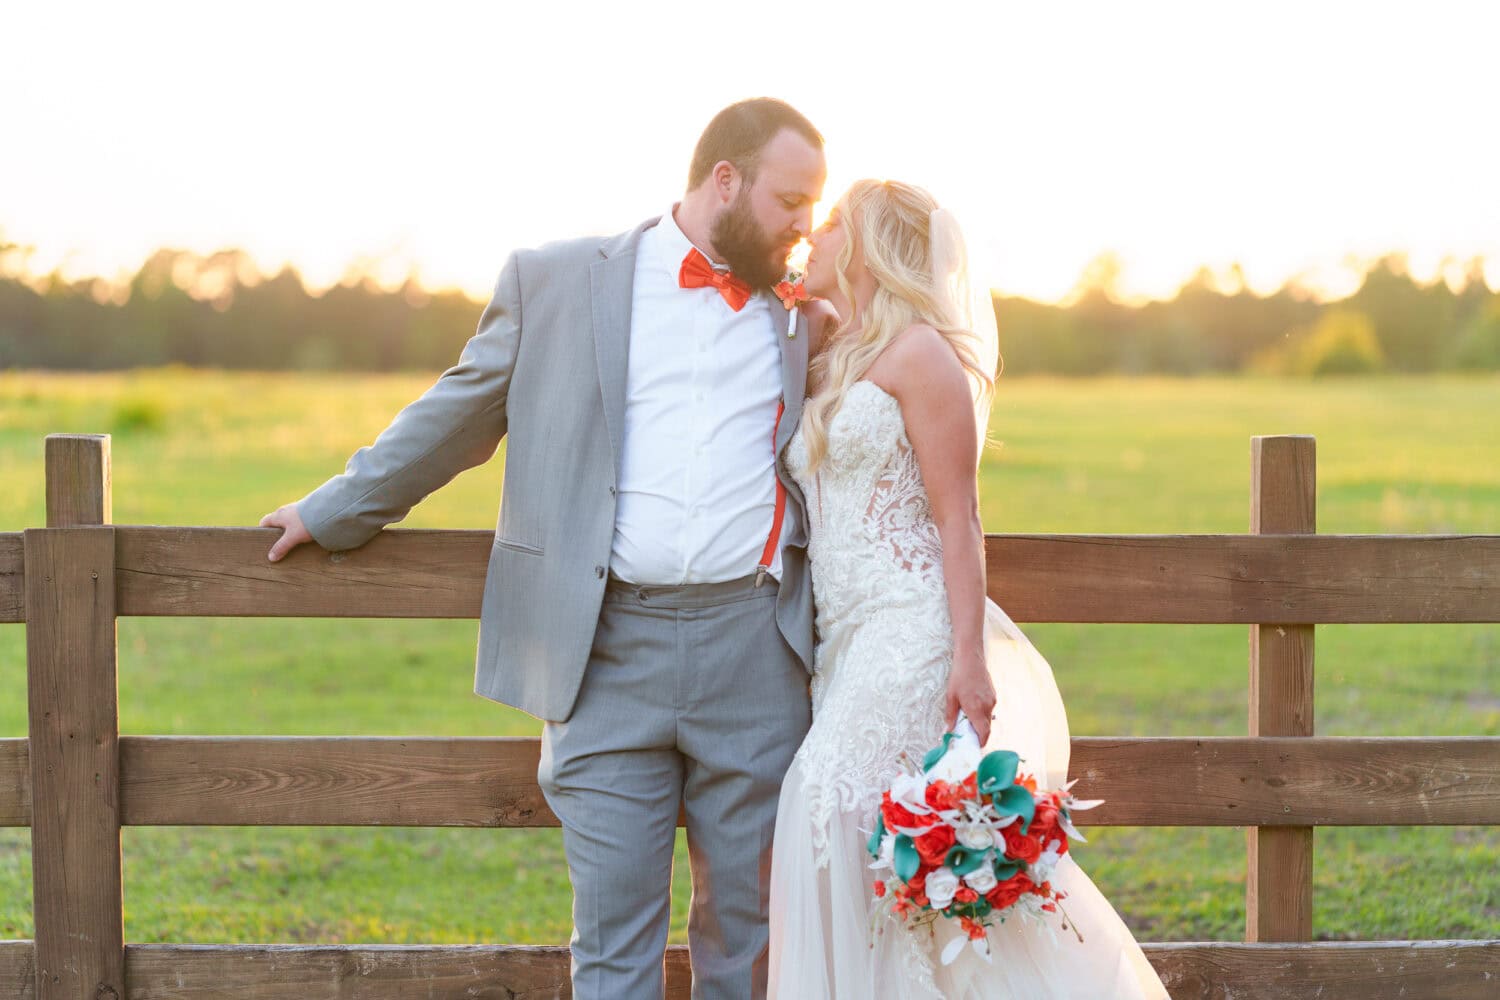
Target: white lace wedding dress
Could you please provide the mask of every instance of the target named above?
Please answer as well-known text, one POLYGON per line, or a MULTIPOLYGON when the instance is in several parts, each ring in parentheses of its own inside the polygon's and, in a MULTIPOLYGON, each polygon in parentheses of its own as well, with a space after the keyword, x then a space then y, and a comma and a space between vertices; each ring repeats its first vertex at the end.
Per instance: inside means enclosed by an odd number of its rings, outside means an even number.
MULTIPOLYGON (((788 466, 807 496, 818 641, 812 691, 813 723, 784 780, 775 831, 770 900, 770 996, 782 1000, 992 1000, 1117 1000, 1167 997, 1165 989, 1117 913, 1068 854, 1051 880, 1084 940, 1013 917, 989 931, 990 963, 966 947, 955 964, 943 966, 937 957, 956 929, 913 930, 883 915, 873 920, 873 876, 865 848, 883 787, 887 789, 903 755, 918 763, 944 732, 942 705, 952 642, 939 539, 898 402, 872 381, 854 383, 829 425, 828 455, 812 477, 800 429, 787 449, 788 466)), ((1065 783, 1070 740, 1064 708, 1048 664, 999 607, 987 603, 986 653, 999 698, 988 747, 1014 749, 1043 788, 1065 783)), ((1108 789, 1078 788, 1081 797, 1107 797, 1108 789)))

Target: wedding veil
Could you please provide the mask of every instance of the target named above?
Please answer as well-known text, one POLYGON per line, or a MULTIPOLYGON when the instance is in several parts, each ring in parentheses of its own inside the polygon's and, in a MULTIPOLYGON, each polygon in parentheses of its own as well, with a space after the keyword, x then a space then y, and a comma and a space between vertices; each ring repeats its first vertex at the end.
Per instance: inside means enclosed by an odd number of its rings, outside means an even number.
MULTIPOLYGON (((955 323, 971 333, 970 345, 981 368, 993 378, 999 363, 997 322, 987 281, 975 282, 971 273, 969 253, 963 232, 953 212, 942 207, 931 210, 929 217, 929 236, 932 253, 934 280, 937 290, 948 299, 955 323)), ((971 375, 976 419, 982 449, 987 432, 991 395, 988 388, 971 375)))
MULTIPOLYGON (((996 713, 986 749, 1008 748, 1017 751, 1025 762, 1024 769, 1035 775, 1043 788, 1061 788, 1066 782, 1070 759, 1070 737, 1065 708, 1050 665, 996 602, 986 598, 984 633, 987 666, 997 693, 996 713)), ((988 281, 974 282, 965 237, 952 211, 939 207, 930 213, 929 226, 936 289, 947 298, 957 324, 971 333, 970 345, 981 368, 993 376, 999 363, 998 332, 988 281)), ((982 451, 988 428, 991 393, 972 376, 975 416, 982 451)))

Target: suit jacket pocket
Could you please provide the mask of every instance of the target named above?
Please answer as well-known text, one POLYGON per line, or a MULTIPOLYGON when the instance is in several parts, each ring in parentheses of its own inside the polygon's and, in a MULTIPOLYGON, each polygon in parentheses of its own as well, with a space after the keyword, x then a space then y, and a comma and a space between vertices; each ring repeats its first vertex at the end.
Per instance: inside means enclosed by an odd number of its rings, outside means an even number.
POLYGON ((542 547, 528 543, 504 538, 497 536, 494 542, 495 546, 526 554, 539 556, 544 554, 542 547))

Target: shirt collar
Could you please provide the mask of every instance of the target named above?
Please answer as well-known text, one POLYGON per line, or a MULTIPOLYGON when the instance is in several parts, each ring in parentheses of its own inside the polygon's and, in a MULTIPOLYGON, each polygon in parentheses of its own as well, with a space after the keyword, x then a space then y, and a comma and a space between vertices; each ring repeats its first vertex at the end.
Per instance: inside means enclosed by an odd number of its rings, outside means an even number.
POLYGON ((729 266, 714 263, 713 257, 689 240, 675 221, 674 213, 681 203, 675 201, 664 214, 656 227, 656 251, 662 266, 670 272, 672 279, 676 280, 683 261, 690 249, 697 248, 715 270, 726 271, 729 266))

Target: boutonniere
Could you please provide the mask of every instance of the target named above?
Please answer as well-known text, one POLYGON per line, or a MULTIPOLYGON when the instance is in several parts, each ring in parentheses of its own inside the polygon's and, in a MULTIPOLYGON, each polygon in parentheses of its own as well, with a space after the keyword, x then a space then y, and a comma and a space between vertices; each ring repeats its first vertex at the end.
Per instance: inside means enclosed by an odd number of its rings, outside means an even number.
POLYGON ((786 275, 773 289, 775 293, 789 314, 787 338, 795 338, 797 317, 795 308, 811 300, 806 291, 802 272, 797 270, 789 270, 786 275))

